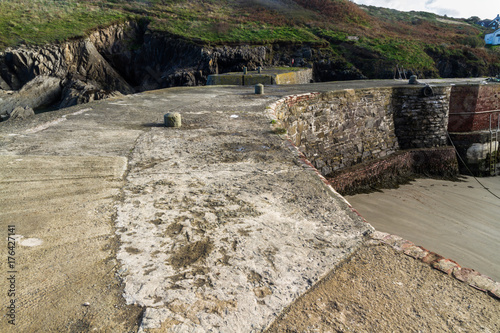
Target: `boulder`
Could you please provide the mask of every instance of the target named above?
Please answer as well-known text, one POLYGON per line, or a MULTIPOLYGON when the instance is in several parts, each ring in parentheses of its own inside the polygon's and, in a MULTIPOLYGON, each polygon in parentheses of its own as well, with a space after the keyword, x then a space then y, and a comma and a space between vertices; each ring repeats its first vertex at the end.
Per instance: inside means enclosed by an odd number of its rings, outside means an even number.
POLYGON ((62 90, 62 85, 61 87, 62 80, 56 77, 48 76, 42 75, 44 76, 38 76, 23 86, 21 90, 19 91, 18 98, 23 100, 25 105, 31 106, 33 108, 37 108, 46 106, 50 105, 59 100, 62 90))
POLYGON ((4 80, 3 80, 1 76, 0 77, 0 90, 11 90, 11 88, 9 84, 4 80))
POLYGON ((35 113, 33 109, 31 107, 27 106, 25 107, 17 106, 10 114, 10 120, 15 119, 26 119, 30 117, 35 115, 35 113))

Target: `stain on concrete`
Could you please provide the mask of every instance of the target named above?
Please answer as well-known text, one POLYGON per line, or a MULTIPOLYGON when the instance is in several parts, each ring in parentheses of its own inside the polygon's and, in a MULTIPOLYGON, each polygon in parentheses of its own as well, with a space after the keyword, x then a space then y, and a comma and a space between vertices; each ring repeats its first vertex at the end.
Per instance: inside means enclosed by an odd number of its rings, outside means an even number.
POLYGON ((170 265, 177 269, 184 268, 191 265, 208 256, 213 249, 213 242, 208 238, 189 244, 183 246, 176 251, 170 256, 169 261, 170 265))

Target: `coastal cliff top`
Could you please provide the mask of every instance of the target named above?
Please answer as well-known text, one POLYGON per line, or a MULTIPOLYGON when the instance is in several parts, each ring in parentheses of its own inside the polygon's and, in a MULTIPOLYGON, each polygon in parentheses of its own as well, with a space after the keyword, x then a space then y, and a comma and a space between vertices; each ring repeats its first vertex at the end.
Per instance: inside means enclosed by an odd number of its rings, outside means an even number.
MULTIPOLYGON (((235 0, 215 1, 149 1, 99 0, 82 2, 70 0, 55 1, 43 0, 25 0, 13 2, 7 1, 0 2, 0 49, 21 44, 35 44, 39 45, 85 37, 93 30, 128 21, 137 22, 151 33, 165 34, 207 45, 276 44, 306 44, 314 46, 331 59, 353 64, 364 72, 380 72, 390 67, 393 71, 397 64, 401 69, 425 73, 427 77, 456 77, 461 75, 451 71, 436 70, 436 62, 454 59, 470 67, 485 66, 473 76, 486 75, 486 68, 494 75, 498 74, 500 63, 498 51, 494 48, 486 48, 483 39, 488 30, 466 19, 454 19, 424 12, 403 12, 369 6, 359 6, 347 0, 315 1, 296 0, 240 1, 235 0), (361 68, 363 60, 368 68, 361 68)), ((131 51, 140 46, 130 45, 131 51)), ((376 78, 373 74, 365 75, 370 78, 376 78)))

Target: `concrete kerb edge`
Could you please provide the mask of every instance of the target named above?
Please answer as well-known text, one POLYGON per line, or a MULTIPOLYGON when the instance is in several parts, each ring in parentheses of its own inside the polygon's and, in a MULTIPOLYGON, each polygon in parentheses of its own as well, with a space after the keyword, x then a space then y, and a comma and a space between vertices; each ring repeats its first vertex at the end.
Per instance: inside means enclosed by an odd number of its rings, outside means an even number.
POLYGON ((485 292, 494 298, 500 300, 500 282, 495 281, 489 277, 469 268, 461 267, 456 261, 444 257, 436 253, 430 251, 398 236, 378 231, 375 231, 371 236, 374 240, 388 245, 397 251, 431 266, 431 267, 440 271, 478 290, 485 292))
MULTIPOLYGON (((281 134, 286 146, 293 152, 300 164, 305 168, 314 172, 333 194, 344 201, 348 207, 366 223, 370 225, 372 231, 369 236, 374 241, 389 245, 395 250, 431 266, 433 268, 471 286, 476 289, 486 293, 495 299, 500 300, 500 283, 472 269, 461 267, 456 261, 444 257, 438 254, 416 245, 414 243, 399 236, 386 233, 375 230, 357 210, 341 195, 334 189, 330 183, 312 164, 294 143, 287 134, 281 134)), ((295 101, 298 99, 308 99, 319 95, 321 93, 315 92, 302 94, 290 95, 282 98, 266 107, 267 115, 270 119, 276 119, 276 108, 284 103, 295 101)))

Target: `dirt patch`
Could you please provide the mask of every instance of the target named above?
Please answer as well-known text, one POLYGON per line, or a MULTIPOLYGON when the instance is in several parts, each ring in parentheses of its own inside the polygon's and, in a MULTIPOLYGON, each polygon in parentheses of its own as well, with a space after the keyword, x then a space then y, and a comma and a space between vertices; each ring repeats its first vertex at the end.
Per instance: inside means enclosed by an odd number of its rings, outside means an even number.
POLYGON ((500 305, 499 301, 416 260, 394 250, 389 246, 375 243, 361 248, 346 261, 285 310, 266 332, 401 332, 405 331, 418 332, 500 332, 500 305))
POLYGON ((168 226, 165 232, 165 234, 169 236, 170 237, 174 237, 180 234, 183 228, 182 224, 174 222, 168 226))
POLYGON ((247 280, 251 283, 255 285, 259 285, 262 281, 262 276, 258 273, 254 271, 251 271, 247 276, 247 280))
POLYGON ((125 248, 126 252, 127 252, 131 254, 137 254, 142 252, 142 251, 136 248, 132 247, 127 247, 125 248))
POLYGON ((175 252, 170 258, 170 263, 174 268, 179 269, 193 264, 209 255, 213 248, 213 243, 208 237, 206 239, 189 244, 182 247, 175 252))

